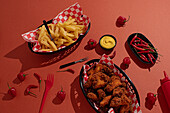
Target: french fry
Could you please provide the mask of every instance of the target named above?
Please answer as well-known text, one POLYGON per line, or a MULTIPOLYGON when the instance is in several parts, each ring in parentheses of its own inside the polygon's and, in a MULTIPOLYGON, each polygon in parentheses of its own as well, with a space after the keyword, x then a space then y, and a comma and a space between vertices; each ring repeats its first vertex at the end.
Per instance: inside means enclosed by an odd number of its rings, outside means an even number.
POLYGON ((78 38, 78 30, 77 28, 74 32, 75 38, 79 39, 78 38))
POLYGON ((50 49, 40 49, 43 51, 53 51, 50 49))

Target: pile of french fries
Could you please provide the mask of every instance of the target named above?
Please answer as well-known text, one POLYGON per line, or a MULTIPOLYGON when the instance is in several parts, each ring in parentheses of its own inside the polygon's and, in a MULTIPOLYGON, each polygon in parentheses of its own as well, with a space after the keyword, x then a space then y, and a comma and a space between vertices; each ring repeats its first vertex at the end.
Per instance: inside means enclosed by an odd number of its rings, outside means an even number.
POLYGON ((85 32, 85 25, 81 24, 83 23, 78 23, 75 18, 69 17, 68 20, 63 23, 58 22, 57 24, 48 24, 49 29, 52 37, 54 40, 55 41, 51 41, 50 37, 44 25, 38 29, 37 34, 38 34, 38 38, 37 38, 41 46, 41 50, 44 51, 57 51, 60 46, 68 46, 73 43, 74 43, 77 38, 78 40, 78 38, 80 34, 85 32))

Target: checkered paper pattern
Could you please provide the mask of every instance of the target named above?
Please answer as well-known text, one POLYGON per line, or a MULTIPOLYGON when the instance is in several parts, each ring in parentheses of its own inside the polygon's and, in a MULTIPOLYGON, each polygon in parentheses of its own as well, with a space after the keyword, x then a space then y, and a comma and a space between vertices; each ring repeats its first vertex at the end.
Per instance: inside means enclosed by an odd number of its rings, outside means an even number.
MULTIPOLYGON (((115 67, 113 62, 110 58, 110 57, 104 54, 103 54, 101 58, 100 59, 99 63, 108 65, 111 69, 113 69, 114 72, 117 76, 118 74, 121 79, 121 81, 128 83, 126 82, 128 82, 125 78, 116 67, 115 67)), ((127 88, 128 92, 129 92, 128 95, 132 100, 132 103, 133 113, 142 113, 141 109, 140 108, 139 104, 135 95, 131 92, 130 88, 127 88)), ((94 66, 89 67, 91 66, 84 64, 86 65, 83 65, 84 70, 83 75, 84 73, 83 83, 85 84, 87 82, 88 78, 87 71, 92 67, 94 66)), ((115 113, 113 108, 110 108, 108 111, 108 113, 115 113)), ((95 102, 94 104, 95 108, 98 109, 100 109, 96 106, 95 102)), ((92 65, 94 65, 98 64, 96 63, 94 64, 92 65)))
MULTIPOLYGON (((70 15, 71 17, 76 19, 78 22, 82 22, 86 27, 86 29, 87 29, 90 22, 90 18, 88 16, 84 15, 83 16, 83 12, 82 9, 78 3, 76 3, 66 9, 64 10, 60 13, 54 18, 53 19, 52 23, 55 24, 57 24, 59 22, 63 23, 65 21, 69 18, 70 15)), ((40 44, 39 43, 36 39, 37 35, 37 33, 36 33, 38 29, 37 29, 30 31, 26 33, 22 34, 23 39, 28 42, 35 43, 34 47, 32 48, 34 52, 54 52, 52 51, 44 51, 40 50, 41 48, 40 44)), ((65 48, 65 46, 62 46, 57 49, 59 50, 65 48)), ((83 35, 82 33, 81 35, 83 35)))

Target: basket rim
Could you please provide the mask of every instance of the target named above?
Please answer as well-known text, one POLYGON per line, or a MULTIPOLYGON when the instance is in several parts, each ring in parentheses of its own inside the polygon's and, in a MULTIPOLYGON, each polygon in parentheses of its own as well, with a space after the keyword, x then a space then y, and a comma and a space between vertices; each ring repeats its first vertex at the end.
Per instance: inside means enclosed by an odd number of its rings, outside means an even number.
MULTIPOLYGON (((28 47, 31 51, 32 52, 37 54, 46 55, 57 53, 59 52, 67 49, 78 43, 80 41, 86 36, 89 31, 91 26, 91 22, 90 21, 88 27, 86 31, 83 35, 79 35, 79 37, 75 42, 68 46, 66 46, 66 47, 56 51, 50 52, 37 52, 33 51, 32 47, 32 43, 30 42, 28 42, 28 47)), ((47 21, 47 24, 52 23, 53 18, 52 20, 51 18, 51 20, 47 21)), ((38 28, 42 26, 43 24, 38 27, 38 28)))

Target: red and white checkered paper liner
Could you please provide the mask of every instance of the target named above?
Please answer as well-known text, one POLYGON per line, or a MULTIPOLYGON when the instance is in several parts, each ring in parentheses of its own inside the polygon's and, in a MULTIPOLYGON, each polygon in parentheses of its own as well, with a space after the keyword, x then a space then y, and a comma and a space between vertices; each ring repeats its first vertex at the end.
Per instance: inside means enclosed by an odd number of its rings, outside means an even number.
MULTIPOLYGON (((111 69, 113 69, 114 72, 117 76, 118 74, 121 79, 121 81, 123 81, 127 83, 128 82, 125 78, 116 67, 115 67, 113 62, 110 58, 110 57, 104 54, 103 54, 101 58, 100 59, 99 63, 108 65, 111 69)), ((131 92, 130 88, 126 89, 128 90, 129 94, 128 94, 131 99, 132 97, 132 101, 133 113, 142 113, 141 109, 140 108, 139 104, 135 95, 131 92)), ((83 83, 85 84, 88 78, 87 71, 91 68, 90 66, 85 64, 86 65, 83 65, 84 70, 83 74, 84 73, 83 83)), ((115 113, 113 108, 110 108, 108 111, 108 113, 115 113)), ((99 109, 94 102, 94 105, 97 110, 99 109)), ((96 63, 92 65, 98 64, 96 63)))
MULTIPOLYGON (((78 3, 76 3, 66 9, 60 13, 54 18, 53 19, 52 23, 54 24, 58 24, 56 23, 60 22, 62 23, 67 20, 70 15, 71 17, 76 19, 78 22, 82 22, 85 25, 86 31, 90 22, 90 18, 85 15, 83 15, 83 13, 82 9, 78 3)), ((35 43, 34 47, 32 48, 34 52, 54 52, 52 51, 44 51, 40 50, 41 47, 38 41, 36 40, 37 34, 36 32, 39 30, 37 29, 30 31, 26 33, 22 34, 22 36, 25 41, 35 43)), ((64 48, 67 46, 62 46, 57 49, 59 50, 64 48)), ((83 35, 82 33, 81 35, 83 35)))

